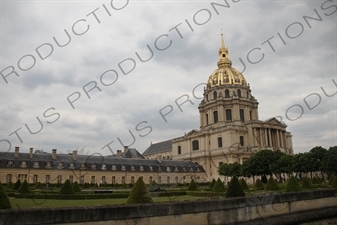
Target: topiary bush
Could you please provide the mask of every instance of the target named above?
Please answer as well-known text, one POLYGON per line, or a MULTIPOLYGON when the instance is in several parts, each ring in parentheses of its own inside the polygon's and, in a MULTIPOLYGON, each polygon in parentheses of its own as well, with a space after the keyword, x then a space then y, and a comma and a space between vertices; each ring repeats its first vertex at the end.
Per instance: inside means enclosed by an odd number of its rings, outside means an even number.
POLYGON ((132 190, 127 199, 126 204, 130 204, 145 203, 152 203, 153 201, 151 195, 142 178, 143 177, 139 177, 132 190))
POLYGON ((240 180, 240 184, 244 191, 245 190, 249 190, 249 188, 246 182, 242 177, 240 180))
POLYGON ((218 193, 221 192, 221 193, 226 191, 225 187, 222 181, 218 178, 212 189, 212 192, 218 193))
POLYGON ((13 188, 14 191, 15 189, 15 191, 19 189, 21 185, 21 181, 18 179, 15 184, 13 188))
POLYGON ((22 194, 29 194, 31 192, 30 187, 27 181, 25 179, 24 182, 23 181, 19 189, 18 190, 19 193, 22 194))
POLYGON ((262 181, 259 179, 257 179, 255 184, 255 188, 258 190, 263 190, 264 189, 264 185, 262 181))
POLYGON ((210 185, 210 188, 213 188, 216 182, 216 181, 213 177, 213 179, 210 185))
POLYGON ((337 176, 335 176, 333 181, 331 185, 332 188, 337 188, 337 176))
POLYGON ((265 187, 266 190, 269 191, 273 191, 278 190, 280 189, 275 180, 271 177, 270 177, 265 187))
POLYGON ((334 181, 335 176, 331 175, 329 179, 329 185, 332 185, 333 179, 334 181))
POLYGON ((188 191, 197 191, 198 189, 198 187, 193 178, 189 184, 188 189, 188 191))
POLYGON ((319 184, 318 180, 315 176, 312 180, 312 184, 319 184))
POLYGON ((226 193, 226 197, 230 198, 231 197, 238 197, 245 196, 245 193, 241 186, 237 177, 235 176, 234 176, 229 185, 226 193))
POLYGON ((74 182, 73 187, 74 192, 76 193, 81 192, 81 189, 77 182, 78 181, 74 182))
POLYGON ((14 186, 13 184, 11 180, 10 182, 8 182, 6 186, 6 190, 11 190, 15 187, 14 186))
POLYGON ((0 182, 0 209, 10 209, 12 208, 7 195, 4 188, 0 182))
POLYGON ((38 182, 34 185, 34 189, 43 189, 42 184, 39 182, 38 182))
POLYGON ((67 195, 73 195, 75 193, 71 184, 69 180, 67 179, 61 188, 59 192, 60 194, 67 195))
POLYGON ((304 177, 301 181, 301 187, 304 188, 311 188, 311 184, 308 178, 306 177, 304 177))
POLYGON ((266 175, 263 175, 262 178, 261 178, 263 183, 266 184, 268 181, 266 175))
POLYGON ((302 189, 299 183, 295 177, 293 176, 291 176, 286 185, 285 192, 297 192, 302 190, 302 189))

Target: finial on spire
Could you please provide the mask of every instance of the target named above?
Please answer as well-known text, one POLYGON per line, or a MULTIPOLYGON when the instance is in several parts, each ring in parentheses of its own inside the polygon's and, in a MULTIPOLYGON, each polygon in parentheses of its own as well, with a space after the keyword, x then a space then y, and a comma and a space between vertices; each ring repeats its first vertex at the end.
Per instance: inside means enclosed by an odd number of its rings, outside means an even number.
POLYGON ((221 28, 221 48, 224 49, 225 47, 224 43, 223 32, 221 28))

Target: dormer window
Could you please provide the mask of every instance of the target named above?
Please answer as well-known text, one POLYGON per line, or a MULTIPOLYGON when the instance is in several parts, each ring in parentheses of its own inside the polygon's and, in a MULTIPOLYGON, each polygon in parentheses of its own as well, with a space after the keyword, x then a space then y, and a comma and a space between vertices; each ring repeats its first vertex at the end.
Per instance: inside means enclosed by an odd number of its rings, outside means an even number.
POLYGON ((113 171, 117 170, 116 167, 116 165, 112 165, 112 170, 115 170, 113 171))
POLYGON ((198 166, 197 168, 197 172, 200 172, 200 168, 198 166))
POLYGON ((162 171, 162 170, 161 166, 158 166, 157 169, 157 171, 162 171))
POLYGON ((132 165, 131 167, 131 171, 135 171, 135 166, 132 165))
POLYGON ((51 166, 51 162, 47 162, 46 167, 48 169, 49 169, 53 166, 51 166))
POLYGON ((175 167, 174 171, 177 172, 179 171, 178 166, 175 166, 175 167))
POLYGON ((35 168, 39 168, 39 162, 34 162, 33 167, 35 168))
POLYGON ((141 171, 145 171, 144 170, 143 166, 140 166, 139 170, 141 171))
POLYGON ((122 165, 121 168, 122 171, 125 171, 126 170, 126 166, 124 165, 122 165))
POLYGON ((183 166, 182 168, 185 173, 186 169, 185 166, 184 168, 183 166))
POLYGON ((106 164, 103 164, 102 166, 102 170, 106 170, 107 169, 106 164))
POLYGON ((14 163, 11 159, 10 161, 7 162, 7 167, 13 167, 14 163))
POLYGON ((153 171, 153 167, 151 166, 149 166, 149 171, 153 171))
POLYGON ((21 161, 21 163, 20 167, 25 168, 27 167, 26 161, 21 161))
POLYGON ((92 164, 91 167, 92 170, 96 170, 96 164, 92 164))
POLYGON ((194 171, 192 166, 191 168, 190 166, 189 171, 192 172, 194 171))
POLYGON ((70 163, 69 165, 69 169, 75 169, 75 164, 74 163, 70 163))
POLYGON ((86 167, 84 163, 82 163, 80 167, 80 169, 86 169, 86 167))
POLYGON ((166 169, 167 172, 171 172, 171 168, 168 166, 166 169))
POLYGON ((63 169, 63 164, 64 163, 60 162, 59 161, 57 169, 58 168, 59 169, 63 169))

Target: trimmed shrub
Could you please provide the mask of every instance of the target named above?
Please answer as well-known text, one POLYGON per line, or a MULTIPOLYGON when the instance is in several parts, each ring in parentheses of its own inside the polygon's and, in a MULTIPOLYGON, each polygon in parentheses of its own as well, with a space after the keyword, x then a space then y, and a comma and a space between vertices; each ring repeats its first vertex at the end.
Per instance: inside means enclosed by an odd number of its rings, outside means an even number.
POLYGON ((194 180, 195 179, 192 179, 188 187, 188 191, 197 191, 198 189, 198 187, 194 180))
POLYGON ((226 195, 227 198, 234 197, 238 197, 245 196, 245 193, 241 186, 237 177, 235 176, 234 176, 231 181, 229 185, 227 190, 226 195))
POLYGON ((266 184, 268 181, 266 175, 263 175, 262 178, 261 178, 263 183, 266 184))
POLYGON ((13 190, 18 190, 19 189, 21 185, 21 181, 18 179, 15 184, 13 188, 13 190))
POLYGON ((319 184, 318 179, 315 177, 313 178, 311 183, 314 184, 319 184))
POLYGON ((0 184, 0 209, 10 209, 12 208, 7 195, 4 188, 3 187, 1 183, 0 184))
POLYGON ((60 194, 67 195, 73 195, 75 193, 71 184, 69 180, 67 179, 61 188, 59 192, 60 194))
POLYGON ((278 190, 280 189, 276 182, 275 181, 272 177, 270 177, 265 187, 266 190, 269 191, 273 191, 278 190))
POLYGON ((143 177, 139 177, 132 190, 130 194, 127 199, 126 204, 130 204, 145 203, 152 203, 153 201, 149 191, 144 182, 142 178, 143 177))
POLYGON ((221 193, 226 191, 225 187, 222 181, 218 178, 215 184, 214 185, 213 190, 212 188, 212 192, 219 193, 219 192, 221 193))
POLYGON ((213 177, 213 179, 210 185, 210 188, 213 188, 216 182, 216 181, 213 177))
POLYGON ((302 190, 302 189, 299 183, 295 177, 293 176, 291 176, 286 185, 285 192, 297 192, 302 190))
POLYGON ((249 188, 246 182, 242 177, 240 180, 240 184, 244 191, 245 190, 249 190, 249 188))
POLYGON ((22 194, 29 194, 31 192, 30 187, 27 181, 25 179, 24 182, 23 181, 19 189, 18 190, 19 193, 22 194))
POLYGON ((333 179, 334 181, 335 176, 331 175, 329 179, 329 185, 332 185, 333 179))
POLYGON ((78 181, 74 182, 73 187, 74 192, 76 193, 81 192, 81 189, 77 182, 78 181))
POLYGON ((43 189, 42 184, 39 182, 38 182, 34 185, 34 189, 43 189))
POLYGON ((335 176, 333 181, 331 185, 332 188, 337 188, 337 176, 335 176))
POLYGON ((305 177, 301 180, 301 184, 302 188, 311 188, 311 184, 308 178, 306 177, 305 177))
POLYGON ((259 179, 257 179, 255 184, 255 188, 258 190, 263 190, 264 189, 264 185, 262 181, 259 179))
POLYGON ((8 182, 6 186, 6 190, 12 190, 14 187, 13 183, 11 181, 9 182, 8 182))

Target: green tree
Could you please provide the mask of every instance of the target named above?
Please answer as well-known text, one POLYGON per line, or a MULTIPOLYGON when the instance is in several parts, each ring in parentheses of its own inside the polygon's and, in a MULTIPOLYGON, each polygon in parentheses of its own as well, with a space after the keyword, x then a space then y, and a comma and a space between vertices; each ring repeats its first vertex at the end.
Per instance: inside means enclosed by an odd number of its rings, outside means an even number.
POLYGON ((153 201, 151 195, 142 178, 143 177, 139 177, 132 190, 127 199, 126 204, 130 204, 145 203, 152 203, 153 201))
POLYGON ((331 187, 333 188, 337 188, 337 177, 336 175, 332 183, 331 187))
POLYGON ((73 188, 73 189, 75 193, 80 192, 81 192, 81 189, 77 181, 75 183, 74 181, 73 188))
POLYGON ((266 190, 271 191, 279 190, 280 189, 275 180, 271 177, 270 177, 265 187, 266 190))
POLYGON ((188 191, 197 191, 198 189, 198 187, 193 178, 189 184, 188 189, 188 191))
POLYGON ((22 194, 29 194, 31 192, 30 187, 27 181, 25 180, 24 180, 21 185, 19 189, 18 190, 19 193, 22 194))
POLYGON ((312 175, 312 172, 321 171, 322 176, 323 178, 323 171, 322 173, 324 159, 327 153, 327 150, 324 148, 320 146, 316 146, 309 151, 308 159, 309 163, 308 167, 312 175))
POLYGON ((42 184, 39 182, 38 182, 34 185, 34 189, 43 189, 42 184))
POLYGON ((222 181, 218 178, 215 184, 214 185, 213 190, 212 188, 212 192, 217 193, 221 193, 226 191, 224 190, 226 190, 224 185, 222 181))
POLYGON ((75 193, 71 184, 69 180, 67 179, 63 185, 62 186, 59 192, 60 194, 69 195, 73 195, 75 193))
POLYGON ((311 184, 308 178, 306 177, 305 177, 301 180, 301 184, 302 188, 311 188, 311 184))
POLYGON ((255 188, 258 190, 263 190, 264 189, 264 185, 262 181, 259 179, 257 179, 255 184, 255 188))
MULTIPOLYGON (((214 178, 213 177, 211 184, 210 183, 210 188, 213 188, 216 182, 214 178)), ((332 182, 331 181, 331 183, 332 183, 332 182)))
POLYGON ((246 179, 241 178, 239 182, 240 182, 240 184, 244 191, 245 190, 249 190, 249 188, 245 180, 246 179))
POLYGON ((9 181, 6 186, 6 190, 12 190, 14 187, 13 183, 11 182, 13 181, 9 181))
POLYGON ((0 209, 10 209, 12 208, 9 200, 4 188, 3 187, 1 183, 0 184, 0 209))
POLYGON ((293 176, 291 176, 286 185, 285 192, 297 192, 302 190, 302 189, 299 183, 295 177, 293 176))
POLYGON ((15 184, 13 190, 18 190, 20 188, 21 184, 21 183, 20 179, 18 179, 15 184))
POLYGON ((322 166, 322 171, 326 173, 331 174, 337 175, 337 163, 336 165, 337 159, 337 146, 333 146, 335 147, 330 147, 326 153, 324 158, 323 159, 322 166))
POLYGON ((237 177, 235 176, 234 176, 229 184, 228 188, 226 192, 226 197, 230 198, 231 197, 236 197, 245 196, 245 193, 240 184, 237 177))

